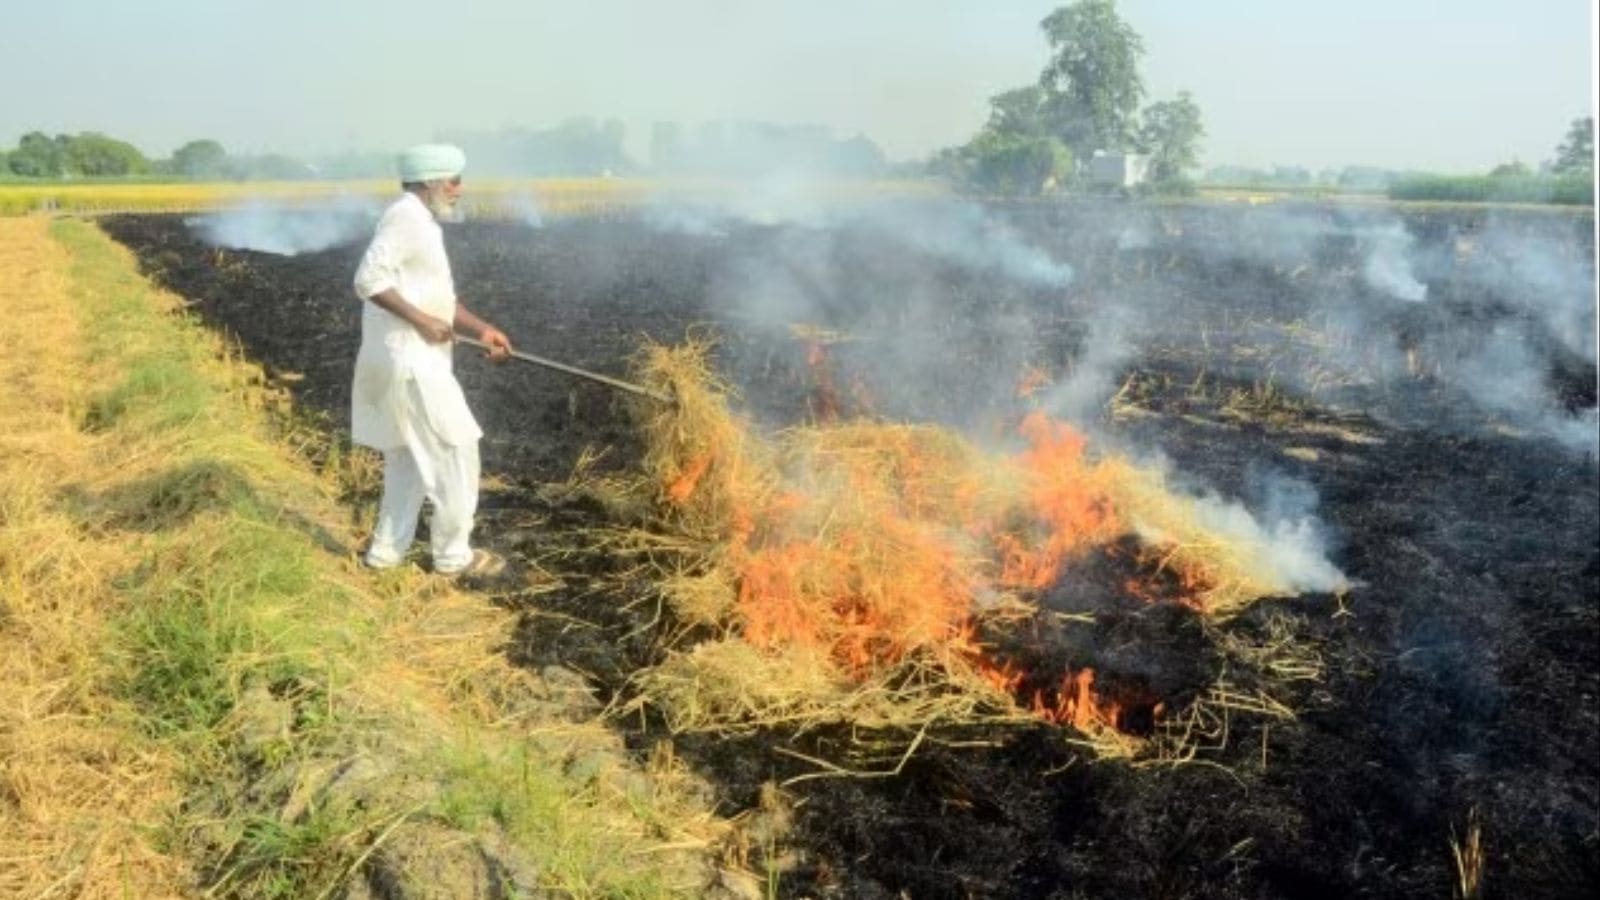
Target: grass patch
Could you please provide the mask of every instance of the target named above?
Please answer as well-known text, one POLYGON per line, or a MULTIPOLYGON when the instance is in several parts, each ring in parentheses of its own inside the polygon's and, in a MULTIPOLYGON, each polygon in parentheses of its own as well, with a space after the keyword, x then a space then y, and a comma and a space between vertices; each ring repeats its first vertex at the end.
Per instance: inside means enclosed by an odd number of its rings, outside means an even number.
POLYGON ((1594 205, 1595 184, 1592 177, 1581 175, 1554 176, 1550 175, 1499 176, 1481 175, 1432 175, 1401 179, 1390 186, 1386 195, 1393 200, 1492 203, 1526 203, 1587 206, 1594 205))
POLYGON ((83 353, 83 324, 68 296, 68 255, 48 235, 42 220, 0 220, 0 301, 9 310, 10 327, 0 333, 0 374, 8 388, 8 402, 0 406, 0 896, 105 898, 178 896, 192 880, 184 861, 152 840, 152 827, 180 803, 177 756, 125 724, 138 712, 103 688, 107 673, 105 623, 118 601, 113 579, 136 555, 123 541, 101 540, 83 530, 64 489, 74 481, 107 472, 120 457, 112 437, 89 435, 81 429, 87 387, 94 379, 83 353))

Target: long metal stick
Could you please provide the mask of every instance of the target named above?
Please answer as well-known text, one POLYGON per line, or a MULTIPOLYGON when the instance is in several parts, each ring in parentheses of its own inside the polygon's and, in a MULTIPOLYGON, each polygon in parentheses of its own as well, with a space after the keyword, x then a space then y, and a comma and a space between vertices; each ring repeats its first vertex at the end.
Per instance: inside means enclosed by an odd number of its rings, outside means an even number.
MULTIPOLYGON (((537 365, 601 383, 625 391, 671 405, 675 402, 671 396, 639 385, 535 355, 513 350, 510 355, 514 358, 537 365)), ((486 350, 491 349, 479 340, 463 336, 457 335, 456 340, 464 344, 486 350)))

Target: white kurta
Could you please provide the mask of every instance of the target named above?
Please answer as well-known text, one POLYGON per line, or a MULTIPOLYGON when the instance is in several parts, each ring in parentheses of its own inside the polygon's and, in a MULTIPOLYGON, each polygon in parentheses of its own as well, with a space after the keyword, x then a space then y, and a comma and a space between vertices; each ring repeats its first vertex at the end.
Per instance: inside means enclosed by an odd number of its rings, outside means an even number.
MULTIPOLYGON (((418 446, 417 431, 428 427, 443 444, 456 446, 478 440, 483 435, 453 374, 452 343, 428 344, 412 325, 371 302, 363 302, 362 339, 356 363, 352 394, 352 441, 381 450, 418 446), (421 396, 421 410, 413 409, 410 396, 421 396), (407 386, 414 381, 419 389, 416 395, 410 395, 407 386)), ((355 293, 364 301, 390 287, 423 312, 448 323, 454 320, 456 297, 441 228, 421 200, 408 191, 385 210, 354 278, 355 293)))
POLYGON ((377 524, 366 557, 367 564, 381 568, 400 564, 413 541, 418 516, 425 500, 432 500, 431 532, 434 567, 441 572, 460 570, 472 560, 470 539, 479 487, 478 439, 483 435, 452 372, 452 343, 430 344, 409 323, 365 299, 392 288, 421 311, 448 323, 454 321, 456 298, 440 226, 418 197, 407 192, 386 209, 355 276, 354 289, 363 300, 362 341, 356 363, 352 395, 352 437, 355 443, 382 450, 385 460, 385 479, 377 524))

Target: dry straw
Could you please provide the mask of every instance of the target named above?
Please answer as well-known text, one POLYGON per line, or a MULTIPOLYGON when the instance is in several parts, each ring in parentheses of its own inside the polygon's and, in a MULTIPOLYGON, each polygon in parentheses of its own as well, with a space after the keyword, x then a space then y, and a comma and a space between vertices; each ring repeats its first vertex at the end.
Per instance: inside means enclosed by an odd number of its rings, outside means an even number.
POLYGON ((8 311, 8 327, 0 331, 0 381, 7 385, 8 401, 0 406, 0 896, 109 898, 178 896, 186 878, 184 865, 150 845, 144 825, 158 820, 176 802, 175 760, 119 725, 130 719, 129 711, 98 689, 105 672, 101 654, 102 628, 114 602, 108 584, 133 558, 127 546, 92 539, 62 508, 62 471, 91 472, 105 462, 104 440, 78 429, 80 387, 92 379, 79 354, 79 328, 65 296, 65 252, 49 238, 42 219, 0 220, 0 302, 8 311))
MULTIPOLYGON (((1011 456, 985 452, 946 428, 864 421, 798 426, 765 437, 730 407, 732 392, 711 368, 711 341, 695 335, 683 346, 647 345, 638 362, 640 380, 679 398, 677 406, 644 409, 647 485, 671 529, 696 539, 700 553, 674 556, 673 570, 659 572, 662 591, 680 621, 711 628, 683 630, 698 642, 674 648, 664 663, 638 677, 641 701, 656 705, 679 730, 736 730, 778 724, 802 729, 830 723, 918 731, 931 723, 1014 719, 1023 712, 972 635, 1032 613, 1031 598, 1086 552, 1131 533, 1142 540, 1144 563, 1153 575, 1167 569, 1183 588, 1183 600, 1213 618, 1232 614, 1260 596, 1288 592, 1263 567, 1258 550, 1204 528, 1194 501, 1169 491, 1160 475, 1118 458, 1097 458, 1076 431, 1036 414, 1022 424, 1027 447, 1011 456)), ((1129 756, 1139 743, 1111 729, 1112 712, 1075 706, 1070 698, 1058 702, 1100 755, 1129 756)))

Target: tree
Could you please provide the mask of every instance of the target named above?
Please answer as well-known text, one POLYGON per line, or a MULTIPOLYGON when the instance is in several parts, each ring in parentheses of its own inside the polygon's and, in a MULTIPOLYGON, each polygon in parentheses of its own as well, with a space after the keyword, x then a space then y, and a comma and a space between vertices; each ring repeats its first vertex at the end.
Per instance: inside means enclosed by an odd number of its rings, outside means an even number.
POLYGON ((1533 174, 1529 166, 1519 160, 1514 160, 1509 163, 1503 163, 1496 166, 1488 173, 1491 178, 1503 178, 1526 177, 1533 174))
POLYGON ((1046 91, 1036 84, 1000 93, 990 98, 991 113, 986 128, 993 131, 1021 135, 1040 136, 1050 133, 1045 116, 1046 91))
POLYGON ((1070 150, 1056 138, 1049 136, 1031 136, 985 129, 964 149, 966 180, 971 186, 989 193, 1014 196, 1030 196, 1042 193, 1052 182, 1061 180, 1070 172, 1073 158, 1070 150))
POLYGON ((1558 146, 1552 169, 1555 174, 1592 174, 1594 164, 1594 120, 1592 116, 1573 120, 1563 144, 1558 146))
POLYGON ((64 173, 97 177, 120 176, 145 172, 149 167, 149 162, 138 149, 131 144, 96 132, 85 132, 66 140, 64 173))
POLYGON ((1045 90, 1035 85, 1000 93, 990 98, 991 112, 988 122, 976 136, 962 147, 942 152, 929 163, 931 170, 969 188, 988 193, 1007 195, 1037 195, 1053 184, 1059 185, 1069 180, 1072 172, 1072 151, 1050 132, 1044 114, 1045 90))
POLYGON ((1205 134, 1199 107, 1188 92, 1179 92, 1176 100, 1158 102, 1150 105, 1144 112, 1138 134, 1137 146, 1140 151, 1150 156, 1150 179, 1158 185, 1176 185, 1183 182, 1185 172, 1198 164, 1198 141, 1205 134))
POLYGON ((1046 116, 1051 132, 1080 157, 1086 158, 1096 150, 1124 150, 1132 142, 1136 112, 1145 92, 1138 68, 1144 49, 1141 37, 1116 13, 1114 0, 1081 0, 1052 12, 1041 24, 1053 53, 1040 78, 1046 116))
POLYGON ((24 177, 43 178, 60 177, 63 173, 64 154, 61 143, 41 132, 35 131, 23 135, 16 150, 9 155, 8 163, 13 173, 24 177))
POLYGON ((201 139, 188 142, 177 149, 172 156, 172 167, 174 174, 187 178, 198 179, 219 177, 225 170, 227 162, 227 153, 219 142, 209 139, 201 139))

